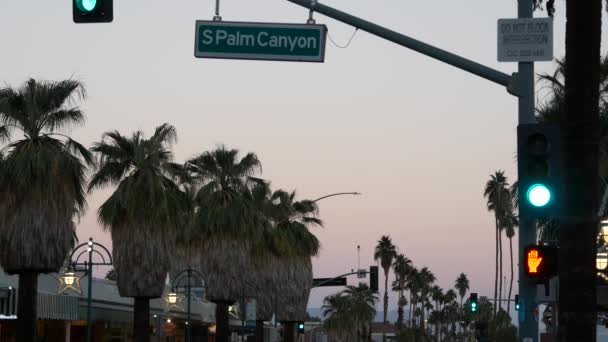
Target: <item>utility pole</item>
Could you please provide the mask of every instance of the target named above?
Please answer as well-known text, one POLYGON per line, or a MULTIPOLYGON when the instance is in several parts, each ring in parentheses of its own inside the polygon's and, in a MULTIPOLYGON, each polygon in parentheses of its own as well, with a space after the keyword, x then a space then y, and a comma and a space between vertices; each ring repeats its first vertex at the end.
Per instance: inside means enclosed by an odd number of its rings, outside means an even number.
MULTIPOLYGON (((470 60, 399 33, 317 2, 317 0, 286 0, 359 29, 463 70, 498 84, 504 86, 510 94, 518 97, 518 118, 519 124, 525 124, 534 123, 535 96, 534 91, 534 62, 518 62, 518 72, 512 76, 470 60)), ((522 303, 519 318, 519 340, 527 342, 538 342, 538 325, 534 318, 534 312, 536 308, 536 285, 523 274, 523 254, 520 252, 518 257, 519 263, 519 292, 522 303)), ((536 242, 536 228, 534 220, 523 219, 520 223, 520 230, 518 238, 519 252, 523 250, 525 246, 536 242)), ((518 0, 518 18, 531 18, 533 14, 533 7, 532 0, 518 0)))

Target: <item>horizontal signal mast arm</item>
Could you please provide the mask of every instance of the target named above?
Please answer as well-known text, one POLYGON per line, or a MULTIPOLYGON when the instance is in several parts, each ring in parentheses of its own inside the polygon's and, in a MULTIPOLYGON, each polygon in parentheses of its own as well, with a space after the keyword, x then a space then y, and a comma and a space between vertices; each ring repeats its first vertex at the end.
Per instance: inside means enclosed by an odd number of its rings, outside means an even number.
POLYGON ((508 88, 512 80, 512 76, 457 55, 425 43, 397 32, 325 5, 319 3, 315 0, 286 0, 324 15, 374 35, 410 49, 453 66, 498 84, 508 88))

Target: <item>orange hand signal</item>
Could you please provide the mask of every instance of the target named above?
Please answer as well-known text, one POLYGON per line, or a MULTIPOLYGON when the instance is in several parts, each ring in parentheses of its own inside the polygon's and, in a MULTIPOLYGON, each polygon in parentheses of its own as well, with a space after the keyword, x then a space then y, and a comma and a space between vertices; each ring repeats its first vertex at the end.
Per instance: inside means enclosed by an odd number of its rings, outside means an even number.
POLYGON ((527 258, 527 262, 529 270, 529 273, 534 274, 538 273, 538 268, 542 262, 543 258, 538 256, 538 250, 534 249, 533 249, 528 252, 527 258))

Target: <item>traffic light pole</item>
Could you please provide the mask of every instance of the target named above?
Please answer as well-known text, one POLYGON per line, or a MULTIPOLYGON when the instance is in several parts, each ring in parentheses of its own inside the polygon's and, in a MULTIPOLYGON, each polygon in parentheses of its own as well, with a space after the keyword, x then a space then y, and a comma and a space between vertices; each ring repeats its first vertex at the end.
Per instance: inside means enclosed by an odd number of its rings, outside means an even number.
MULTIPOLYGON (((519 333, 519 341, 538 341, 538 324, 534 317, 537 306, 536 301, 536 285, 533 279, 532 279, 525 274, 525 265, 524 248, 528 245, 536 243, 536 223, 534 219, 520 217, 518 239, 519 284, 520 310, 518 311, 519 333)), ((519 91, 518 108, 518 120, 519 124, 531 124, 535 122, 534 114, 535 108, 534 79, 534 62, 518 62, 518 83, 517 87, 519 91)), ((518 18, 529 18, 533 17, 533 9, 532 0, 518 0, 518 18)))
MULTIPOLYGON (((534 123, 534 104, 535 100, 534 87, 534 62, 520 62, 518 66, 518 73, 512 76, 417 40, 407 36, 317 2, 317 0, 286 0, 324 15, 374 35, 476 75, 505 87, 509 93, 519 98, 518 109, 518 119, 520 124, 534 123)), ((523 250, 525 246, 536 242, 536 229, 534 220, 524 219, 520 221, 518 238, 519 252, 519 293, 523 305, 519 318, 519 341, 538 342, 538 325, 534 318, 536 288, 534 283, 523 274, 523 250)), ((532 0, 518 0, 518 18, 531 18, 533 14, 532 0)))

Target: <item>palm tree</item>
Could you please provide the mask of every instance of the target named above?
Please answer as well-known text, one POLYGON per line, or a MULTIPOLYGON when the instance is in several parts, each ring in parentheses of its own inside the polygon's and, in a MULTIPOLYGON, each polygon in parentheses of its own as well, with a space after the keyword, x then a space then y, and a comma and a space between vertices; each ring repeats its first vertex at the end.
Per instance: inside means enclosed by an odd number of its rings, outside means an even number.
POLYGON ((510 302, 512 293, 513 279, 514 275, 513 258, 513 254, 512 239, 515 234, 515 228, 518 224, 518 218, 514 213, 512 207, 508 208, 502 222, 503 228, 507 237, 509 240, 510 264, 510 278, 509 291, 507 301, 507 313, 510 314, 510 302))
MULTIPOLYGON (((443 300, 444 295, 442 289, 438 285, 434 285, 431 291, 431 298, 435 303, 435 308, 434 312, 435 316, 435 341, 439 341, 439 335, 441 320, 441 304, 443 300)), ((431 316, 428 320, 430 321, 431 316)))
POLYGON ((403 307, 407 301, 404 296, 404 292, 406 288, 406 277, 412 266, 412 261, 403 254, 399 254, 395 259, 393 266, 396 277, 396 279, 393 285, 393 291, 398 291, 398 314, 397 327, 401 330, 403 323, 403 307))
POLYGON ((410 327, 413 327, 414 322, 413 315, 413 309, 416 303, 417 292, 419 288, 419 271, 416 267, 412 267, 408 273, 406 279, 406 287, 410 293, 410 307, 409 311, 410 327))
POLYGON ((368 331, 367 327, 371 328, 371 323, 376 315, 375 304, 378 299, 374 291, 371 290, 368 285, 364 283, 361 283, 357 286, 346 286, 348 287, 341 293, 348 298, 350 302, 350 307, 347 314, 351 315, 355 320, 357 331, 357 340, 367 337, 372 330, 368 331))
POLYGON ((436 279, 434 275, 427 267, 423 267, 420 271, 419 275, 420 283, 420 295, 422 310, 422 314, 420 324, 421 329, 424 331, 425 327, 425 305, 428 300, 429 295, 432 289, 433 284, 436 279))
POLYGON ((98 167, 89 184, 89 191, 108 186, 117 186, 116 190, 101 206, 98 211, 98 221, 111 233, 113 244, 113 256, 118 288, 121 297, 134 297, 134 341, 149 341, 149 299, 162 296, 168 271, 170 267, 171 252, 175 245, 174 237, 184 206, 184 196, 173 179, 174 172, 179 166, 173 162, 173 155, 169 148, 176 140, 176 132, 174 127, 166 123, 157 127, 153 135, 148 140, 140 130, 129 136, 122 136, 118 131, 105 132, 100 142, 95 143, 91 149, 98 157, 98 167))
POLYGON ((7 141, 14 131, 24 134, 20 139, 14 140, 2 150, 0 169, 0 264, 7 273, 19 275, 17 339, 26 342, 33 341, 36 333, 36 306, 38 274, 59 271, 76 240, 74 218, 83 214, 86 205, 84 188, 86 169, 94 163, 88 150, 76 141, 61 133, 66 128, 83 123, 85 119, 82 111, 71 103, 85 97, 85 91, 81 83, 71 80, 56 82, 40 82, 30 78, 20 89, 6 88, 0 89, 0 141, 7 141))
POLYGON ((456 303, 457 295, 453 289, 449 289, 445 294, 444 299, 443 315, 446 324, 451 323, 452 327, 451 331, 454 332, 455 328, 453 323, 455 319, 455 315, 457 315, 457 310, 458 304, 456 303))
POLYGON ((353 338, 353 332, 356 332, 356 340, 358 341, 370 335, 371 323, 376 313, 375 308, 375 304, 378 299, 376 294, 371 290, 367 284, 361 283, 357 286, 347 286, 345 290, 333 295, 327 296, 324 301, 323 310, 326 318, 325 325, 328 330, 334 332, 340 337, 345 338, 350 342, 353 338))
POLYGON ((469 289, 469 281, 466 275, 467 274, 461 273, 457 278, 455 282, 455 289, 457 290, 460 297, 460 303, 461 309, 463 304, 463 299, 469 289))
POLYGON ((199 253, 199 268, 207 282, 207 297, 216 304, 216 318, 217 324, 216 337, 219 342, 229 341, 229 324, 228 307, 245 295, 243 290, 251 288, 252 276, 242 271, 250 268, 251 248, 263 235, 262 222, 256 222, 258 216, 248 191, 254 182, 253 175, 262 167, 255 153, 249 153, 239 159, 239 150, 219 146, 214 150, 204 152, 188 161, 185 166, 198 190, 196 196, 197 210, 193 230, 193 237, 199 253))
MULTIPOLYGON (((497 298, 501 298, 502 278, 502 249, 500 225, 500 221, 510 200, 509 185, 503 171, 498 170, 490 176, 490 179, 486 183, 483 196, 487 198, 487 209, 494 212, 495 222, 496 243, 495 278, 494 298, 496 303, 497 298), (498 284, 500 278, 500 288, 498 284)), ((500 301, 498 301, 498 307, 501 306, 500 301)))
POLYGON ((251 190, 251 196, 254 207, 260 217, 257 221, 266 226, 265 233, 265 238, 261 239, 253 248, 254 255, 249 272, 252 274, 253 291, 256 299, 256 331, 255 335, 256 341, 264 342, 264 322, 271 320, 274 312, 275 300, 275 296, 279 282, 276 270, 277 264, 277 258, 281 257, 272 244, 272 229, 275 228, 271 225, 274 221, 272 217, 273 211, 272 195, 269 182, 260 181, 255 184, 251 190))
MULTIPOLYGON (((389 236, 382 236, 380 240, 377 243, 374 253, 374 260, 380 260, 380 264, 384 271, 385 279, 384 309, 383 314, 383 322, 386 327, 387 321, 388 299, 389 299, 388 292, 388 278, 390 269, 397 254, 396 252, 396 248, 393 244, 389 236)), ((387 336, 383 332, 383 341, 385 341, 387 336)))
POLYGON ((320 241, 310 232, 309 227, 322 226, 322 222, 318 217, 318 208, 316 202, 309 200, 296 201, 296 193, 279 190, 272 195, 272 202, 276 203, 273 207, 273 218, 276 222, 272 234, 273 244, 280 258, 276 259, 277 264, 276 271, 278 276, 276 293, 280 294, 277 303, 276 314, 278 319, 286 325, 284 336, 286 342, 292 342, 295 338, 295 322, 302 320, 306 317, 306 309, 312 285, 313 278, 311 257, 317 255, 320 249, 320 241))
POLYGON ((325 297, 323 306, 322 306, 324 318, 324 327, 331 333, 337 336, 339 340, 344 339, 349 340, 353 337, 351 336, 356 324, 354 316, 350 314, 351 300, 341 292, 336 294, 325 297))

